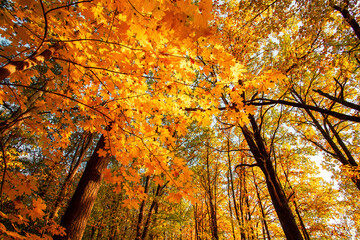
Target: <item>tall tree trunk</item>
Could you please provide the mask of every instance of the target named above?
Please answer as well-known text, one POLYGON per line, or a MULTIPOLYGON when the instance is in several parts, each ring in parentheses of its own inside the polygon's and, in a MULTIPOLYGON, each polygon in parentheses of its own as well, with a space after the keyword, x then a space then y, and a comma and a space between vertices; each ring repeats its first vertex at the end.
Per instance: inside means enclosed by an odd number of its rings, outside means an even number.
POLYGON ((212 189, 212 185, 214 184, 215 185, 216 183, 211 182, 210 171, 209 154, 210 156, 209 150, 210 149, 206 148, 206 164, 207 182, 207 189, 209 205, 210 219, 210 225, 212 237, 212 239, 219 239, 218 234, 217 224, 216 207, 216 201, 215 190, 212 189))
MULTIPOLYGON (((138 240, 140 239, 141 235, 141 229, 143 220, 145 204, 145 200, 142 200, 139 211, 138 219, 136 227, 136 235, 135 239, 138 240)), ((145 180, 144 193, 146 193, 147 195, 149 188, 150 176, 147 176, 145 180)))
MULTIPOLYGON (((238 191, 240 192, 239 197, 239 203, 240 219, 239 223, 240 229, 240 239, 242 240, 246 240, 246 230, 244 226, 245 226, 244 207, 244 203, 243 205, 244 199, 244 193, 243 189, 246 184, 245 175, 245 171, 240 171, 239 176, 239 187, 238 191)), ((242 156, 240 160, 241 164, 244 164, 244 159, 242 156)))
POLYGON ((295 218, 289 205, 287 199, 279 182, 268 151, 266 148, 264 141, 260 133, 260 131, 253 115, 249 115, 250 122, 253 129, 252 133, 245 125, 241 127, 243 134, 256 161, 257 165, 261 169, 265 176, 267 187, 274 207, 285 235, 288 240, 303 240, 301 232, 296 222, 295 218))
POLYGON ((240 224, 239 212, 237 206, 236 202, 234 186, 232 170, 231 160, 230 151, 230 140, 231 139, 227 138, 227 150, 228 168, 230 180, 231 193, 234 206, 234 210, 237 221, 240 224))
POLYGON ((194 210, 194 219, 195 235, 195 240, 200 240, 200 237, 198 231, 198 222, 197 218, 198 220, 197 211, 197 203, 195 203, 194 210))
POLYGON ((103 172, 106 168, 109 162, 109 155, 103 156, 99 156, 98 151, 100 149, 105 149, 105 139, 103 135, 100 138, 92 155, 88 162, 83 174, 72 198, 61 220, 61 226, 66 227, 66 236, 55 236, 54 239, 57 240, 79 240, 82 238, 88 219, 89 218, 97 196, 103 177, 103 172))
MULTIPOLYGON (((232 231, 233 239, 236 240, 235 233, 234 222, 232 210, 231 199, 234 198, 235 198, 235 196, 230 194, 230 171, 232 171, 232 169, 230 168, 228 169, 227 180, 227 185, 228 201, 229 210, 231 222, 231 227, 232 231)), ((235 203, 236 205, 236 202, 235 203)))
POLYGON ((146 239, 152 216, 153 210, 157 207, 159 203, 158 202, 158 198, 162 195, 164 191, 163 191, 167 184, 166 182, 163 186, 159 185, 158 184, 154 199, 152 202, 144 225, 142 234, 141 239, 144 240, 146 239))

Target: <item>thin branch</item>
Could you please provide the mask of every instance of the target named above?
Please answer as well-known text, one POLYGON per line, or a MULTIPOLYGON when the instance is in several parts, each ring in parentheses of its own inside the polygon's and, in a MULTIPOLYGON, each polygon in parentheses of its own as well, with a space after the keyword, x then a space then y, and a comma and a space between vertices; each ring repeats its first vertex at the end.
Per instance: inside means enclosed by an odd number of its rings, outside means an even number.
POLYGON ((3 157, 4 166, 2 179, 0 187, 0 203, 1 205, 0 206, 2 211, 3 206, 3 202, 2 198, 3 200, 2 194, 3 196, 3 188, 5 180, 5 177, 7 169, 7 163, 6 159, 5 150, 3 145, 4 144, 0 142, 2 155, 3 157))
POLYGON ((250 151, 250 149, 237 149, 221 150, 216 148, 209 145, 205 143, 204 142, 204 146, 205 146, 218 152, 224 153, 224 152, 228 153, 226 152, 236 152, 241 151, 239 152, 244 151, 250 151))
POLYGON ((79 66, 86 69, 92 69, 105 71, 113 73, 117 73, 118 74, 131 76, 132 75, 131 73, 127 73, 113 70, 100 67, 90 66, 86 66, 76 62, 69 59, 65 59, 56 57, 53 57, 54 60, 58 60, 74 64, 75 65, 79 66))
POLYGON ((142 17, 146 18, 146 16, 142 13, 138 11, 135 7, 130 1, 131 0, 128 0, 128 2, 134 10, 142 16, 142 17))
POLYGON ((235 171, 239 166, 239 168, 244 167, 256 167, 260 165, 257 164, 239 164, 235 166, 235 171))
POLYGON ((119 46, 135 51, 146 51, 143 49, 137 48, 133 48, 126 45, 120 43, 114 42, 105 41, 101 39, 84 38, 80 39, 76 39, 60 40, 59 42, 67 43, 68 42, 76 42, 87 41, 91 41, 103 43, 108 44, 119 46))
POLYGON ((61 6, 53 8, 45 12, 45 14, 47 14, 51 12, 59 9, 68 7, 79 4, 80 3, 84 3, 91 2, 94 0, 83 0, 85 1, 80 1, 76 2, 61 6))
POLYGON ((31 58, 35 56, 44 43, 45 40, 48 32, 48 22, 46 14, 44 5, 42 0, 40 0, 40 3, 44 19, 44 23, 45 22, 43 38, 42 38, 40 43, 36 50, 31 54, 29 58, 31 58))
MULTIPOLYGON (((92 110, 100 114, 110 121, 110 122, 114 122, 114 120, 112 119, 104 113, 91 106, 71 97, 67 96, 67 95, 55 92, 54 92, 44 89, 34 87, 20 84, 10 83, 0 83, 0 85, 11 86, 21 87, 31 89, 48 93, 63 97, 64 98, 71 100, 92 110)), ((126 132, 125 129, 124 131, 126 132)))
POLYGON ((239 30, 243 28, 251 22, 253 21, 263 13, 269 8, 277 2, 279 0, 276 0, 270 4, 266 6, 266 8, 257 14, 251 19, 248 21, 243 25, 241 27, 239 30))

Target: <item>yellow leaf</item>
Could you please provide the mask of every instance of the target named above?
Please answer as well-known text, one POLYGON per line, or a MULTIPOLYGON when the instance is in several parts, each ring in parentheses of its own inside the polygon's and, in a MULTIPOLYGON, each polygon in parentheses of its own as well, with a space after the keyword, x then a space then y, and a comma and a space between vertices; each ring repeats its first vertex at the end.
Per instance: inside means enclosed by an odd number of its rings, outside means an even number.
POLYGON ((243 73, 247 71, 243 65, 239 63, 235 63, 231 68, 230 66, 230 70, 234 79, 234 80, 238 80, 241 75, 242 77, 242 73, 243 73))

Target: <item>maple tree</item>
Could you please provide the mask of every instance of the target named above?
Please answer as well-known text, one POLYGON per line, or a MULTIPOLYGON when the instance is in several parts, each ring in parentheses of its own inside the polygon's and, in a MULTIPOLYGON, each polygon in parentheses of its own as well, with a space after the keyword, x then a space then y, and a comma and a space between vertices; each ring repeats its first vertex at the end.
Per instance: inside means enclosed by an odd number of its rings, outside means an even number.
POLYGON ((360 183, 358 171, 358 78, 360 29, 358 3, 354 1, 284 1, 136 0, 127 1, 95 0, 64 1, 60 0, 3 0, 1 4, 0 130, 1 174, 0 197, 0 234, 12 239, 72 239, 91 238, 158 239, 162 238, 207 239, 244 239, 275 238, 300 239, 343 237, 347 238, 359 234, 358 223, 359 207, 356 201, 360 183), (337 188, 317 177, 316 165, 307 156, 324 153, 323 165, 333 173, 337 188))

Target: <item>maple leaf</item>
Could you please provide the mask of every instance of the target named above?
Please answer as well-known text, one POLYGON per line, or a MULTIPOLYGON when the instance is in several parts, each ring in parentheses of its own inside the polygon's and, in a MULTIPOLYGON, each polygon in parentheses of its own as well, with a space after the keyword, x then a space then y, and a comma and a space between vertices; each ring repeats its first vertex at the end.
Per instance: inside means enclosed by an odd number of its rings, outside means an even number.
POLYGON ((169 196, 167 196, 168 201, 176 203, 180 203, 181 199, 182 199, 182 195, 179 193, 169 193, 169 196))
POLYGON ((231 74, 232 72, 232 77, 237 81, 242 76, 244 72, 248 72, 247 71, 243 65, 237 62, 238 63, 236 63, 232 66, 230 68, 231 74))
POLYGON ((139 200, 135 199, 126 199, 124 200, 123 201, 123 206, 128 208, 131 209, 137 209, 139 208, 139 204, 140 204, 139 200))
POLYGON ((160 176, 155 176, 154 179, 153 179, 156 184, 160 185, 160 186, 164 184, 164 181, 163 180, 158 177, 160 176))
POLYGON ((28 215, 29 215, 32 220, 35 220, 43 217, 46 214, 42 211, 46 209, 46 205, 41 198, 37 198, 39 199, 34 199, 32 205, 33 205, 33 209, 29 211, 28 215))
POLYGON ((98 153, 99 157, 106 157, 108 155, 108 151, 103 149, 99 149, 97 153, 98 153))

